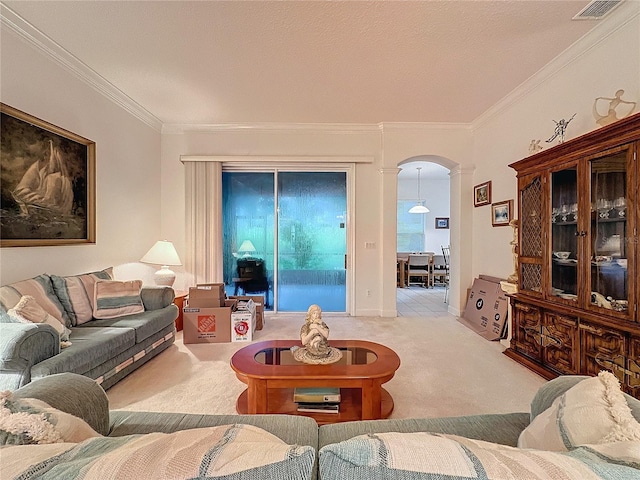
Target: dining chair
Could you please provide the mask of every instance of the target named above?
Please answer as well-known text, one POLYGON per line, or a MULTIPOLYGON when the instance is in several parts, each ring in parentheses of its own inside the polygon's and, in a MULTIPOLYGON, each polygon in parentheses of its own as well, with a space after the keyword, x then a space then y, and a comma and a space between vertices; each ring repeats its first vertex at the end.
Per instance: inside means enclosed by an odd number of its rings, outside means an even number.
POLYGON ((397 254, 397 286, 401 288, 408 287, 408 261, 409 253, 399 252, 397 254))
POLYGON ((446 270, 445 287, 445 291, 444 302, 448 304, 448 297, 450 278, 450 246, 445 247, 441 246, 444 260, 445 270, 446 270))
POLYGON ((421 285, 427 288, 431 285, 431 278, 433 255, 427 254, 410 254, 409 257, 408 266, 409 286, 413 284, 421 285), (412 277, 414 280, 417 276, 421 280, 417 281, 412 281, 412 277))

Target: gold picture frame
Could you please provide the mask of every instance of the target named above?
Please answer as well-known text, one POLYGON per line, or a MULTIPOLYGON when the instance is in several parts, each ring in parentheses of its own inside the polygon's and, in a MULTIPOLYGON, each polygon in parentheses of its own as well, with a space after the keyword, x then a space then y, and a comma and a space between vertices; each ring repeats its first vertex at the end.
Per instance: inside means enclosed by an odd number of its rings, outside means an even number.
POLYGON ((94 244, 96 240, 95 187, 95 167, 96 147, 94 142, 0 102, 1 125, 0 144, 0 247, 48 246, 78 244, 94 244))

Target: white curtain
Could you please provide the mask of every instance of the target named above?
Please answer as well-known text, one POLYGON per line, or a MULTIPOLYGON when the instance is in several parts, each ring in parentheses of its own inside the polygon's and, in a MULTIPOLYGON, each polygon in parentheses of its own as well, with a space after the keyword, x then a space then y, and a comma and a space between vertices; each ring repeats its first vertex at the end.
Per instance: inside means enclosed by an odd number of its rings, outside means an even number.
POLYGON ((185 167, 186 216, 185 220, 186 228, 186 249, 185 270, 192 274, 191 285, 202 283, 219 283, 223 281, 222 232, 222 163, 217 161, 184 161, 185 167))

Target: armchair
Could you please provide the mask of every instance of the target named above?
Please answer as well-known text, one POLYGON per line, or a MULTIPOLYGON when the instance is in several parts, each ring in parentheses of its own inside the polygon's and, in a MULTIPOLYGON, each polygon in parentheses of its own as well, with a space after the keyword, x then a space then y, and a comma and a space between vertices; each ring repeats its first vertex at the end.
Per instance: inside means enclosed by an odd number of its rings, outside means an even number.
POLYGON ((266 267, 263 259, 243 259, 237 259, 237 277, 233 277, 234 287, 234 295, 238 295, 238 289, 242 290, 243 295, 264 293, 265 297, 265 308, 269 308, 269 289, 270 287, 266 272, 266 267))

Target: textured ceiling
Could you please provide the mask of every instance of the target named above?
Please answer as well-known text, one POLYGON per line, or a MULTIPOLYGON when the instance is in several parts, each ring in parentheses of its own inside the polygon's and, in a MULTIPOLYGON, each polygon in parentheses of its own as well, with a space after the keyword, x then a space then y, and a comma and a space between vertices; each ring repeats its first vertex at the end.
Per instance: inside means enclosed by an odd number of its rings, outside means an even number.
POLYGON ((367 124, 385 122, 471 122, 595 26, 596 21, 570 21, 573 16, 589 2, 583 0, 489 1, 453 1, 141 1, 8 1, 3 3, 165 123, 211 124, 216 123, 348 123, 367 124))

